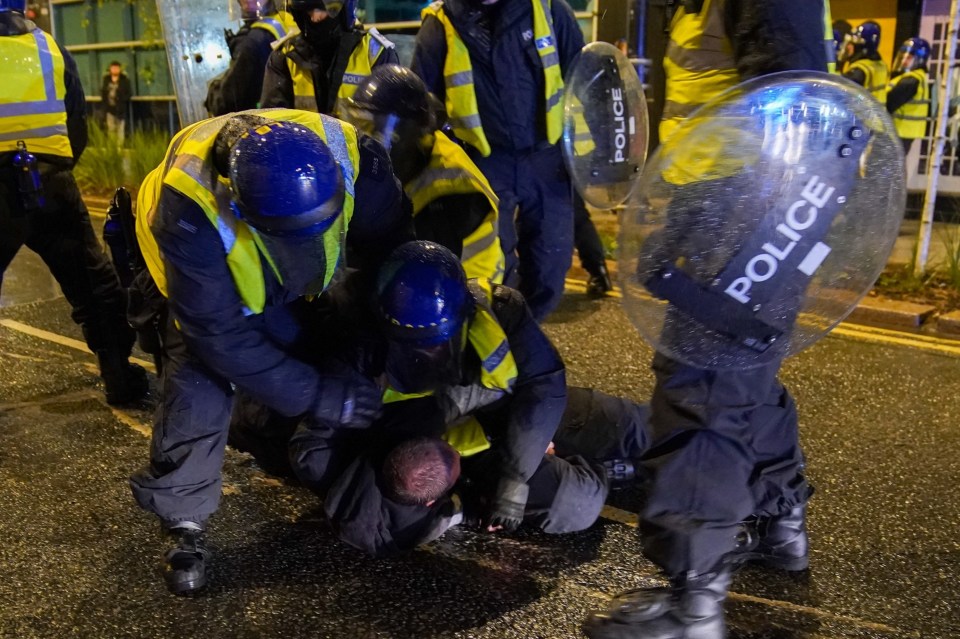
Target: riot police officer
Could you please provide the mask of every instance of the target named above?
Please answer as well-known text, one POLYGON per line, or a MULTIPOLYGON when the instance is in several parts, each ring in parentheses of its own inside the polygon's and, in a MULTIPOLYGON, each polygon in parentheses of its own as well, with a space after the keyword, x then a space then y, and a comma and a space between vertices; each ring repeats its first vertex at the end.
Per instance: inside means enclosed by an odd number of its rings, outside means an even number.
POLYGON ((5 70, 0 95, 3 110, 0 119, 0 278, 23 244, 40 255, 50 269, 73 309, 72 318, 81 326, 87 345, 97 356, 108 403, 123 404, 139 399, 149 390, 144 370, 128 361, 135 337, 125 318, 126 301, 116 275, 97 239, 71 170, 87 144, 86 105, 75 61, 52 37, 24 17, 25 0, 0 0, 0 52, 6 60, 17 61, 5 70))
POLYGON ((889 68, 878 52, 881 35, 880 25, 873 21, 865 21, 856 28, 848 37, 850 57, 845 60, 844 76, 868 90, 881 104, 886 104, 886 96, 889 80, 889 68))
POLYGON ((359 82, 377 66, 384 64, 397 64, 399 60, 393 44, 376 30, 363 28, 356 19, 357 0, 292 0, 289 6, 300 33, 283 42, 270 56, 266 69, 260 103, 262 107, 287 107, 328 114, 339 114, 339 105, 353 94, 359 82))
POLYGON ((930 108, 931 104, 927 65, 930 53, 930 44, 920 37, 913 37, 906 40, 901 47, 894 62, 893 78, 889 86, 886 101, 887 110, 892 116, 899 135, 904 144, 904 152, 908 153, 914 139, 923 138, 926 133, 927 123, 930 117, 930 108))
MULTIPOLYGON (((389 157, 380 144, 333 117, 273 108, 196 122, 175 137, 162 164, 147 177, 139 193, 137 235, 151 278, 167 302, 163 324, 163 397, 155 418, 150 465, 130 478, 134 496, 143 508, 156 514, 173 542, 165 557, 164 577, 170 590, 179 594, 196 591, 206 585, 209 554, 202 539, 206 520, 219 508, 220 472, 229 425, 233 388, 241 389, 283 415, 308 415, 332 427, 364 427, 374 419, 380 408, 380 388, 347 369, 323 367, 303 355, 315 338, 297 316, 301 296, 320 293, 329 286, 343 265, 343 242, 349 242, 351 265, 365 268, 364 260, 377 263, 395 244, 413 236, 399 185, 391 173, 389 157)), ((315 336, 320 344, 337 341, 333 336, 315 336)))
POLYGON ((425 8, 411 66, 432 93, 444 100, 454 135, 467 145, 468 152, 500 197, 504 211, 518 209, 515 222, 513 216, 501 215, 500 237, 507 260, 507 283, 522 291, 536 320, 541 321, 558 305, 573 253, 573 218, 570 182, 557 143, 561 135, 563 115, 563 75, 583 47, 583 35, 566 0, 522 0, 507 2, 495 0, 443 0, 425 8))
MULTIPOLYGON (((709 370, 658 352, 653 361, 656 384, 651 402, 652 486, 639 523, 644 553, 669 578, 670 587, 638 590, 617 596, 606 611, 591 614, 583 628, 592 639, 626 639, 636 637, 718 639, 726 637, 723 608, 734 567, 748 556, 737 544, 746 518, 761 518, 760 539, 749 548, 749 558, 790 571, 807 567, 806 503, 812 491, 804 475, 804 458, 799 444, 796 407, 787 389, 778 380, 779 361, 769 361, 747 370, 709 370)), ((664 65, 666 72, 666 103, 660 126, 661 143, 679 156, 662 178, 676 190, 667 227, 663 231, 664 245, 672 249, 691 234, 698 218, 704 226, 715 208, 734 216, 737 203, 726 205, 716 193, 736 194, 745 190, 736 182, 739 166, 735 142, 743 133, 735 127, 710 129, 716 138, 707 143, 685 137, 677 127, 694 110, 741 80, 787 69, 827 70, 827 52, 833 49, 828 7, 780 1, 759 4, 717 0, 686 0, 673 18, 664 65), (701 63, 709 63, 713 73, 704 74, 701 63), (676 137, 688 144, 675 149, 676 137)), ((717 237, 705 232, 691 240, 685 263, 690 268, 714 272, 717 237)), ((655 267, 665 290, 655 294, 689 310, 679 289, 684 279, 655 267)), ((673 308, 662 326, 663 340, 670 341, 695 324, 680 318, 673 308)), ((655 255, 651 261, 671 266, 681 258, 674 255, 655 255)), ((742 210, 752 211, 758 201, 752 192, 740 204, 742 210)), ((696 309, 727 316, 721 307, 704 303, 696 309)), ((705 339, 689 348, 704 348, 705 339)))
POLYGON ((384 65, 374 70, 357 88, 343 116, 360 129, 381 141, 390 153, 394 169, 412 203, 417 238, 442 244, 460 257, 468 278, 483 278, 502 283, 505 265, 498 235, 499 200, 486 179, 462 148, 436 127, 434 110, 422 80, 408 69, 395 65, 384 65))
POLYGON ((262 90, 264 71, 275 41, 282 40, 297 28, 291 15, 285 11, 277 11, 273 0, 237 0, 240 6, 243 25, 238 33, 227 32, 226 36, 231 59, 228 69, 210 82, 205 106, 210 115, 216 116, 257 107, 262 90))

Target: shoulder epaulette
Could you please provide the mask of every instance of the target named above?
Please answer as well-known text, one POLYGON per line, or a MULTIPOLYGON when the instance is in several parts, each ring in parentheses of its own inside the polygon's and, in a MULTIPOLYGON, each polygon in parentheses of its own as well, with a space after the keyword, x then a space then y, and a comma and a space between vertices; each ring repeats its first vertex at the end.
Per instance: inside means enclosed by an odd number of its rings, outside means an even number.
POLYGON ((385 48, 391 49, 395 48, 395 44, 390 40, 383 35, 374 27, 367 28, 367 33, 381 44, 385 48))
POLYGON ((271 43, 271 47, 274 51, 279 48, 288 42, 293 38, 300 34, 299 28, 293 28, 282 38, 276 40, 271 43))

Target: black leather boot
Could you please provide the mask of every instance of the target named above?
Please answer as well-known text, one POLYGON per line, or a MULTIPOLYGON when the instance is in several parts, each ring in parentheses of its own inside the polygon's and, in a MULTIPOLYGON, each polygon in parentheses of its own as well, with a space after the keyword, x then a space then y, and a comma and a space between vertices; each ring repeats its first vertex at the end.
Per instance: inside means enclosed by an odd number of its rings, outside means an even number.
POLYGON ((613 285, 607 269, 605 265, 602 264, 590 271, 590 277, 587 283, 586 290, 587 295, 591 297, 604 297, 608 293, 613 290, 613 285))
POLYGON ((97 355, 101 376, 104 381, 106 401, 111 405, 121 405, 131 403, 142 399, 147 393, 149 389, 149 384, 145 370, 140 366, 129 363, 127 357, 108 351, 97 351, 97 355))
POLYGON ((763 517, 751 522, 745 522, 738 538, 738 546, 731 556, 732 562, 736 564, 751 562, 786 571, 803 571, 809 567, 808 540, 805 524, 806 505, 802 505, 776 517, 763 517))
POLYGON ((606 611, 592 613, 583 624, 583 631, 591 639, 726 639, 723 605, 731 579, 729 570, 724 569, 717 573, 688 577, 675 580, 670 588, 653 588, 626 592, 614 598, 606 611))
POLYGON ((169 590, 176 595, 187 595, 197 592, 207 584, 207 563, 211 554, 204 543, 204 531, 201 525, 195 522, 186 521, 173 524, 168 527, 164 526, 167 535, 175 545, 165 553, 162 571, 164 579, 169 590))

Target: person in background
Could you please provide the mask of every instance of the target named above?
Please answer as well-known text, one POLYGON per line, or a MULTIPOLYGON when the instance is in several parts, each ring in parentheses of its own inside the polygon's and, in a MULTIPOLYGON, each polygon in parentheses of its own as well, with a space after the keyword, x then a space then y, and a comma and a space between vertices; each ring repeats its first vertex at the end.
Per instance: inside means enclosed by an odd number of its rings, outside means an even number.
POLYGON ((97 358, 108 404, 127 404, 141 399, 150 389, 144 369, 128 362, 136 335, 126 321, 126 299, 115 272, 96 237, 71 169, 87 147, 86 104, 75 61, 52 37, 24 17, 25 0, 0 0, 0 54, 6 60, 17 60, 3 71, 4 78, 0 85, 0 277, 24 244, 43 258, 71 306, 73 320, 81 326, 86 343, 97 358))
POLYGON ((291 15, 285 11, 277 11, 273 0, 238 0, 243 25, 237 34, 227 31, 225 35, 231 58, 228 69, 209 83, 205 107, 212 116, 218 116, 233 112, 257 108, 261 94, 265 67, 275 42, 284 39, 297 28, 291 15))
POLYGON ((119 61, 112 61, 109 66, 108 71, 103 77, 101 85, 101 103, 105 118, 105 122, 108 135, 115 140, 118 146, 123 147, 125 136, 126 120, 132 95, 131 83, 127 75, 123 71, 119 61))
POLYGON ((849 42, 850 46, 845 49, 845 53, 850 52, 849 58, 845 57, 843 61, 845 65, 843 76, 861 86, 871 93, 881 104, 886 104, 886 96, 889 80, 889 68, 878 52, 881 36, 881 30, 879 24, 873 21, 866 21, 858 26, 849 36, 849 42))
POLYGON ((913 37, 906 40, 901 47, 894 62, 893 77, 888 89, 886 101, 887 110, 892 116, 897 132, 903 143, 904 153, 909 153, 914 140, 925 136, 929 119, 931 115, 931 89, 928 77, 927 65, 930 53, 930 44, 920 37, 913 37))

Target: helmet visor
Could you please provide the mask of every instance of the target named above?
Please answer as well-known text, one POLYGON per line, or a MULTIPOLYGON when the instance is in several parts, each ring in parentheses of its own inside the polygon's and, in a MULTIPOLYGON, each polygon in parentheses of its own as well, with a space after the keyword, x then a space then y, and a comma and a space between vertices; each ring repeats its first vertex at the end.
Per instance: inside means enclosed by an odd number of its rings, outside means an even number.
POLYGON ((346 235, 341 217, 325 232, 312 235, 299 235, 275 236, 262 233, 256 234, 268 258, 278 274, 285 289, 297 295, 305 295, 318 294, 324 291, 342 269, 346 235))
POLYGON ((898 52, 894 60, 892 68, 893 72, 908 72, 914 70, 919 66, 920 60, 909 48, 901 48, 898 52))
POLYGON ((449 339, 437 344, 425 344, 395 340, 388 341, 386 372, 388 381, 393 388, 402 393, 422 393, 436 390, 441 387, 458 384, 461 379, 465 332, 461 331, 449 339))

